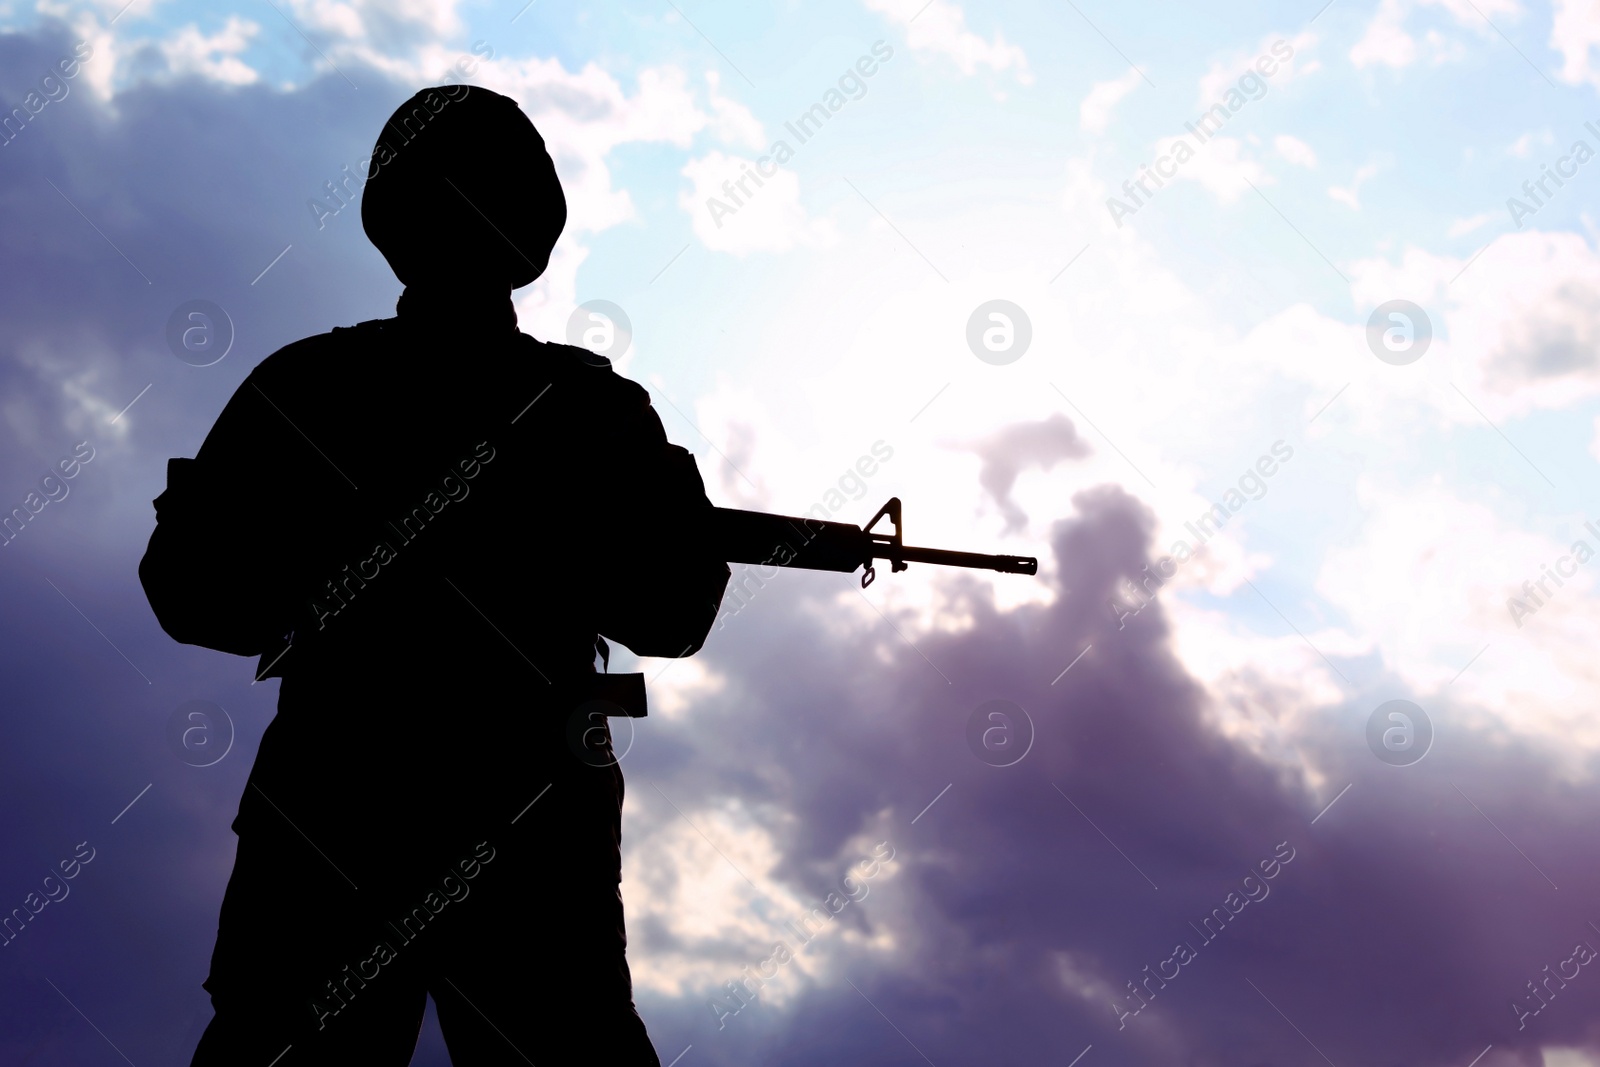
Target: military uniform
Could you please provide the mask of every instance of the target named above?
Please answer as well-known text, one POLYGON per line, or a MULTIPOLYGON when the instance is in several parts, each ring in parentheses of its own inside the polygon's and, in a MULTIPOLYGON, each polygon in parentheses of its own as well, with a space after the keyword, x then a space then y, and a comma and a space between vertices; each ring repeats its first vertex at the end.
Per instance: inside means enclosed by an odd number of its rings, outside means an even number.
POLYGON ((288 1046, 280 1067, 321 1063, 406 1064, 414 1047, 427 995, 433 995, 454 1063, 658 1063, 632 1002, 619 890, 622 778, 591 719, 584 753, 573 746, 572 711, 592 689, 597 634, 618 640, 640 655, 680 657, 697 651, 713 623, 730 571, 695 544, 693 515, 710 504, 691 455, 669 443, 645 390, 588 352, 520 334, 508 296, 408 286, 393 317, 295 342, 262 361, 236 393, 193 460, 173 460, 140 576, 163 627, 178 640, 259 658, 260 676, 282 678, 278 715, 267 729, 234 825, 240 841, 207 984, 216 1011, 194 1063, 267 1065, 288 1046))

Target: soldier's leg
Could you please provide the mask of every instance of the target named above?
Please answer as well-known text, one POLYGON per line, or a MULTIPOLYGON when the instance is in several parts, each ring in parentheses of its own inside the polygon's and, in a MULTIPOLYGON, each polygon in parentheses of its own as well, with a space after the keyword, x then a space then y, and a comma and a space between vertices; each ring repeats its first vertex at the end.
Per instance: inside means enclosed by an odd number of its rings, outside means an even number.
POLYGON ((241 820, 237 858, 222 904, 217 941, 206 986, 216 1012, 193 1056, 193 1067, 314 1067, 358 1063, 375 1067, 401 1067, 410 1062, 426 1005, 420 954, 390 940, 393 955, 376 950, 382 936, 364 898, 290 826, 241 820))
POLYGON ((585 766, 576 762, 550 771, 550 789, 512 825, 503 827, 494 860, 473 882, 472 895, 461 903, 430 959, 429 986, 454 1067, 523 1064, 607 1063, 623 1067, 659 1067, 659 1061, 633 1003, 622 904, 619 891, 622 782, 618 768, 585 766))

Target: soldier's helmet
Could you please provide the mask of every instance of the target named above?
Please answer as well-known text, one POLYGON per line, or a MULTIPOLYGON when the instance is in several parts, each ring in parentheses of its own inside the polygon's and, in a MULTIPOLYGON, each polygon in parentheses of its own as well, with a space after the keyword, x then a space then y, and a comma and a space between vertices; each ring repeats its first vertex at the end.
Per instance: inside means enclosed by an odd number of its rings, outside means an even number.
POLYGON ((397 109, 378 137, 362 197, 361 214, 364 230, 404 285, 432 279, 509 281, 512 289, 529 284, 545 271, 552 249, 566 222, 566 203, 553 163, 538 130, 513 100, 484 88, 453 84, 421 90, 397 109))

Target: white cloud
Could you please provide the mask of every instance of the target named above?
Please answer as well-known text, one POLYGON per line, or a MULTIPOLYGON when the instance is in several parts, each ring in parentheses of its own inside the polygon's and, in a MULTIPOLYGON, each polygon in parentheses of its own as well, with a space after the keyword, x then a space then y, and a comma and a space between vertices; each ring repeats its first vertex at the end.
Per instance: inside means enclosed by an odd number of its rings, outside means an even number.
POLYGON ((462 32, 463 24, 458 11, 460 0, 287 0, 290 11, 303 27, 381 48, 392 48, 395 38, 428 39, 449 38, 462 32))
MULTIPOLYGON (((567 323, 577 304, 577 272, 589 254, 589 249, 580 242, 569 228, 556 243, 545 271, 534 284, 517 291, 514 298, 520 329, 545 339, 565 341, 567 323)), ((622 374, 638 348, 634 345, 620 357, 612 361, 622 374)))
POLYGON ((783 252, 798 246, 830 244, 837 237, 832 220, 810 218, 799 200, 799 176, 780 166, 769 176, 759 175, 755 161, 714 150, 701 158, 688 160, 682 172, 694 186, 680 195, 680 205, 690 214, 695 234, 707 248, 742 256, 755 252, 783 252))
POLYGON ((1061 205, 1068 213, 1078 206, 1102 206, 1107 193, 1105 185, 1094 176, 1095 151, 1092 147, 1086 156, 1069 158, 1065 166, 1066 173, 1061 205))
MULTIPOLYGON (((518 315, 526 330, 544 337, 562 337, 576 300, 578 270, 588 255, 583 236, 603 231, 635 217, 635 206, 627 191, 615 187, 607 157, 619 144, 661 142, 688 149, 695 134, 712 126, 716 119, 698 104, 685 74, 676 67, 646 68, 637 74, 635 90, 630 96, 611 75, 592 62, 578 71, 568 71, 559 60, 531 58, 515 60, 493 59, 479 63, 470 80, 515 99, 538 127, 556 164, 568 205, 568 225, 543 276, 517 295, 518 315)), ((441 72, 457 59, 456 53, 435 45, 424 48, 418 58, 404 62, 414 71, 407 79, 416 84, 422 70, 441 72)), ((635 354, 630 350, 619 367, 635 354)))
MULTIPOLYGON (((637 73, 635 90, 629 95, 614 77, 594 63, 570 72, 557 59, 492 59, 480 61, 470 80, 515 99, 538 127, 557 166, 568 205, 568 226, 543 277, 517 295, 518 314, 526 329, 540 336, 561 337, 576 300, 576 274, 589 253, 582 242, 586 234, 598 233, 637 216, 629 192, 614 185, 608 154, 621 144, 658 142, 689 149, 696 135, 709 130, 720 139, 759 144, 764 139, 760 125, 741 105, 720 96, 717 78, 707 78, 710 110, 700 104, 686 74, 676 67, 647 68, 637 73)), ((400 76, 415 83, 431 70, 434 78, 458 59, 453 51, 432 44, 407 63, 413 73, 400 76)), ((619 368, 634 354, 630 349, 619 368)))
POLYGON ((837 973, 846 954, 887 951, 895 946, 889 931, 859 923, 860 906, 846 901, 837 920, 825 909, 826 922, 811 913, 829 891, 837 892, 845 875, 855 874, 846 891, 863 901, 892 887, 899 867, 893 859, 871 867, 864 864, 875 856, 871 835, 857 835, 844 843, 823 888, 812 896, 797 890, 781 874, 784 851, 780 835, 755 812, 730 799, 713 800, 680 815, 677 805, 687 798, 671 798, 657 789, 632 794, 624 811, 624 836, 635 843, 626 856, 621 891, 627 903, 630 926, 657 926, 671 933, 668 942, 629 958, 635 988, 665 996, 706 996, 772 958, 775 940, 782 939, 791 951, 787 962, 768 964, 773 972, 760 987, 761 1004, 782 1010, 819 980, 838 984, 837 973), (785 922, 804 922, 810 940, 802 940, 785 922))
POLYGON ((104 103, 112 101, 114 93, 114 79, 119 58, 124 54, 124 45, 113 34, 102 19, 78 6, 73 7, 50 0, 37 0, 38 14, 57 18, 71 25, 77 36, 92 48, 92 54, 80 66, 80 83, 94 96, 104 103))
POLYGON ((1026 55, 1020 47, 1008 44, 998 30, 990 42, 967 29, 963 9, 951 0, 933 0, 920 10, 899 0, 863 0, 867 8, 885 16, 889 21, 905 27, 907 44, 914 50, 945 56, 954 61, 963 74, 974 74, 979 66, 986 66, 996 71, 1014 70, 1018 83, 1029 84, 1033 79, 1026 55))
POLYGON ((1273 141, 1273 146, 1278 155, 1290 164, 1310 168, 1317 167, 1317 158, 1313 149, 1303 141, 1289 135, 1277 135, 1273 141))
POLYGON ((1384 259, 1356 261, 1350 268, 1357 307, 1368 308, 1398 296, 1418 302, 1430 315, 1438 358, 1431 352, 1425 359, 1439 372, 1440 396, 1455 403, 1433 402, 1444 418, 1467 423, 1483 418, 1462 402, 1451 387, 1452 381, 1495 423, 1539 410, 1566 410, 1600 396, 1600 256, 1579 234, 1530 230, 1503 234, 1488 244, 1464 273, 1468 256, 1448 257, 1410 249, 1397 264, 1384 259))
POLYGON ((1320 69, 1320 61, 1305 55, 1319 41, 1315 33, 1307 31, 1290 38, 1279 35, 1266 35, 1253 51, 1236 53, 1227 59, 1215 61, 1199 81, 1199 104, 1204 109, 1221 100, 1232 90, 1237 89, 1240 78, 1252 74, 1270 87, 1281 87, 1297 77, 1308 75, 1320 69))
POLYGON ((1402 28, 1406 12, 1405 0, 1382 0, 1377 12, 1369 23, 1363 36, 1353 47, 1348 57, 1356 68, 1379 64, 1395 68, 1405 67, 1414 61, 1416 51, 1415 40, 1402 28))
POLYGON ((719 94, 721 74, 714 70, 707 70, 705 74, 712 116, 712 125, 719 139, 727 144, 737 144, 755 150, 764 149, 768 144, 763 125, 745 105, 719 94))
MULTIPOLYGON (((1404 25, 1417 7, 1442 7, 1460 24, 1482 38, 1496 37, 1495 28, 1486 21, 1498 18, 1516 19, 1522 12, 1519 0, 1383 0, 1360 41, 1353 46, 1348 56, 1357 68, 1375 65, 1403 68, 1416 61, 1419 51, 1416 40, 1404 25)), ((1459 42, 1431 29, 1423 35, 1431 56, 1436 63, 1464 58, 1466 52, 1459 42)))
POLYGON ((1512 20, 1519 18, 1523 12, 1519 0, 1416 0, 1419 6, 1444 8, 1461 24, 1471 26, 1487 39, 1494 37, 1493 27, 1484 24, 1484 19, 1502 17, 1512 20))
POLYGON ((1192 159, 1178 167, 1177 177, 1196 181, 1224 203, 1232 203, 1249 190, 1246 180, 1259 186, 1275 184, 1276 179, 1256 160, 1246 156, 1243 142, 1234 138, 1213 136, 1197 151, 1192 159))
POLYGON ((1528 132, 1523 134, 1506 149, 1507 154, 1519 158, 1527 158, 1531 153, 1536 143, 1540 145, 1547 146, 1554 144, 1554 136, 1550 131, 1546 130, 1539 133, 1528 132))
POLYGON ((1349 186, 1345 187, 1330 186, 1327 193, 1333 200, 1347 205, 1353 210, 1361 210, 1358 195, 1360 186, 1378 172, 1378 167, 1374 164, 1369 164, 1358 169, 1355 173, 1349 186))
POLYGON ((1563 64, 1557 76, 1570 84, 1587 83, 1600 86, 1600 71, 1593 65, 1592 56, 1595 49, 1600 46, 1600 3, 1595 0, 1556 0, 1549 44, 1563 55, 1563 64))
POLYGON ((1600 1061, 1593 1053, 1577 1048, 1554 1047, 1547 1046, 1540 1049, 1544 1067, 1600 1067, 1600 1061))
POLYGON ((216 81, 233 85, 248 85, 258 81, 259 73, 241 60, 238 55, 247 48, 260 30, 258 23, 231 15, 222 29, 210 36, 203 35, 195 24, 189 24, 159 44, 171 71, 177 74, 198 74, 216 81))
POLYGON ((1591 650, 1600 636, 1600 623, 1589 599, 1600 562, 1577 567, 1562 586, 1533 587, 1543 606, 1513 622, 1508 599, 1524 599, 1523 582, 1536 582, 1582 538, 1593 552, 1596 540, 1576 517, 1547 535, 1510 526, 1492 506, 1462 499, 1439 484, 1401 487, 1363 478, 1359 486, 1360 530, 1357 540, 1327 552, 1317 582, 1318 593, 1347 616, 1353 629, 1371 639, 1413 691, 1467 698, 1502 729, 1540 739, 1573 762, 1565 769, 1575 772, 1583 754, 1600 745, 1600 727, 1575 698, 1574 685, 1589 689, 1598 682, 1591 650), (1486 652, 1461 673, 1473 654, 1486 652))
POLYGON ((1455 220, 1448 229, 1447 236, 1452 237, 1458 237, 1474 231, 1489 222, 1500 217, 1499 213, 1483 213, 1466 218, 1455 220))
POLYGON ((1117 103, 1137 87, 1142 78, 1137 69, 1131 69, 1121 78, 1095 83, 1080 106, 1080 126, 1086 133, 1103 133, 1108 125, 1111 114, 1117 103))

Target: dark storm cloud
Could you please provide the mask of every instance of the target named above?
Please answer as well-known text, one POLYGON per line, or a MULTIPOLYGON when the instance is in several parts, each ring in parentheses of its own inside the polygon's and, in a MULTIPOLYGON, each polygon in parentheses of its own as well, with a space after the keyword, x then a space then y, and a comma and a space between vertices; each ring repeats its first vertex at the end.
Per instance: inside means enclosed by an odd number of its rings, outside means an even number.
MULTIPOLYGON (((907 1037, 936 1063, 1066 1063, 1092 1043, 1084 1064, 1290 1064, 1322 1062, 1308 1039, 1335 1063, 1466 1064, 1492 1043, 1481 1065, 1537 1064, 1539 1045, 1592 1045, 1600 976, 1587 967, 1519 1030, 1511 1001, 1570 958, 1579 940, 1600 948, 1600 933, 1587 925, 1598 870, 1589 830, 1595 787, 1562 783, 1539 756, 1475 731, 1461 708, 1429 704, 1440 739, 1420 764, 1391 768, 1367 750, 1363 729, 1372 707, 1402 691, 1381 686, 1324 715, 1295 743, 1326 780, 1314 790, 1299 766, 1272 766, 1218 733, 1204 693, 1172 657, 1165 613, 1118 629, 1103 606, 1117 584, 1150 562, 1153 516, 1123 491, 1105 486, 1074 497, 1075 516, 1056 527, 1057 601, 1001 612, 971 583, 952 612, 973 618, 963 632, 916 635, 916 651, 881 624, 868 641, 819 626, 827 577, 775 584, 704 652, 729 683, 685 724, 648 728, 697 739, 693 758, 656 760, 646 744, 634 772, 658 780, 685 811, 734 795, 746 810, 785 813, 770 824, 784 857, 777 871, 802 894, 817 899, 855 858, 846 843, 859 832, 893 842, 901 870, 838 919, 893 933, 895 953, 847 953, 845 969, 783 1012, 757 1003, 717 1028, 709 996, 645 1002, 669 1057, 686 1043, 719 1064, 781 1049, 784 1063, 923 1063, 907 1037), (1038 730, 1032 751, 1012 768, 982 764, 966 746, 971 710, 995 697, 1021 704, 1038 730), (1145 1008, 1126 985, 1151 976, 1145 1008), (1293 853, 1266 881, 1260 864, 1293 853), (1319 820, 1319 810, 1348 783, 1352 788, 1319 820), (1187 964, 1172 959, 1180 942, 1193 948, 1187 964)), ((771 943, 759 939, 727 953, 726 979, 771 954, 771 943)), ((1283 693, 1251 682, 1267 715, 1284 716, 1283 693)))
POLYGON ((1056 413, 1044 420, 1011 424, 987 438, 968 447, 983 460, 978 481, 1000 509, 1006 520, 1005 532, 1012 532, 1025 526, 1028 517, 1010 496, 1016 480, 1024 470, 1033 467, 1048 471, 1063 460, 1084 458, 1092 453, 1092 449, 1078 434, 1073 423, 1064 414, 1056 413))

